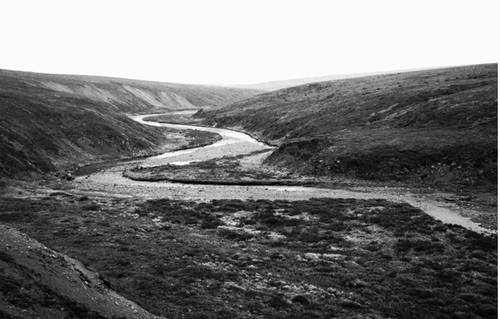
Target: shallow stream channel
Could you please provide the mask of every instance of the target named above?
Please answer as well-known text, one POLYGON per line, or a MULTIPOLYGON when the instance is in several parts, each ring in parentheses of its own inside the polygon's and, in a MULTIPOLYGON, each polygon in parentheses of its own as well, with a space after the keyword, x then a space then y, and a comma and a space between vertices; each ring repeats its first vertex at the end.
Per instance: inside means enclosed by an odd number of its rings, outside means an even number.
POLYGON ((149 117, 161 114, 144 115, 130 116, 136 121, 145 125, 182 129, 187 129, 214 132, 221 135, 222 139, 211 145, 185 150, 170 152, 132 162, 122 163, 91 174, 77 177, 74 182, 77 189, 88 193, 126 197, 133 197, 145 199, 166 198, 184 200, 245 199, 290 200, 306 200, 312 198, 345 198, 368 199, 383 199, 395 202, 404 202, 422 210, 429 215, 445 223, 456 224, 477 232, 490 233, 495 232, 482 227, 465 216, 471 216, 471 213, 451 202, 441 200, 450 194, 441 193, 423 194, 399 188, 377 187, 370 187, 343 189, 320 188, 297 186, 269 186, 265 185, 253 186, 191 184, 163 182, 135 181, 123 176, 123 172, 132 165, 138 165, 144 167, 151 167, 168 164, 175 165, 183 165, 198 161, 205 161, 226 156, 241 156, 261 151, 259 156, 253 156, 254 161, 261 161, 274 148, 258 141, 244 133, 226 129, 154 122, 144 120, 149 117))

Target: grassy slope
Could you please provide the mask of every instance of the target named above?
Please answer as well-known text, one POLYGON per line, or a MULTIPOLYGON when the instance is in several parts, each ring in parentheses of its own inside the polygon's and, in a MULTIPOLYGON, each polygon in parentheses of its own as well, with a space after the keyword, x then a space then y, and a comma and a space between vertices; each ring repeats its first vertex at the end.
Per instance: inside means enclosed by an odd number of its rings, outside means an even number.
POLYGON ((153 316, 129 301, 109 290, 109 284, 100 275, 85 268, 81 263, 64 255, 54 251, 14 229, 0 224, 0 296, 0 317, 5 319, 36 318, 84 318, 88 319, 123 318, 153 318, 153 316))
POLYGON ((466 186, 496 184, 497 152, 497 64, 490 64, 384 75, 309 84, 260 95, 219 109, 200 112, 208 124, 242 128, 270 142, 280 144, 279 148, 267 161, 272 164, 286 165, 302 172, 320 175, 341 174, 379 180, 409 180, 426 184, 466 186))
MULTIPOLYGON (((243 88, 264 90, 265 91, 274 91, 278 90, 297 86, 311 83, 329 81, 345 79, 361 77, 375 75, 391 73, 396 73, 394 72, 381 72, 359 73, 351 74, 335 75, 315 77, 299 78, 266 82, 260 83, 251 84, 243 85, 236 85, 233 87, 243 88)), ((412 70, 400 70, 397 72, 408 72, 412 70)))
POLYGON ((121 111, 133 113, 143 111, 148 111, 154 108, 162 109, 167 111, 181 109, 196 109, 223 105, 247 98, 262 92, 258 90, 229 88, 214 86, 194 85, 158 82, 118 78, 74 75, 60 75, 0 70, 0 77, 6 80, 18 80, 30 87, 46 88, 53 91, 71 94, 100 103, 104 103, 109 107, 121 111))
POLYGON ((151 82, 97 77, 52 75, 0 70, 0 175, 10 176, 25 172, 47 172, 66 165, 100 159, 136 155, 152 149, 164 138, 160 130, 142 126, 127 118, 122 112, 139 112, 161 108, 166 111, 182 108, 198 108, 210 105, 219 105, 254 95, 255 91, 151 82))

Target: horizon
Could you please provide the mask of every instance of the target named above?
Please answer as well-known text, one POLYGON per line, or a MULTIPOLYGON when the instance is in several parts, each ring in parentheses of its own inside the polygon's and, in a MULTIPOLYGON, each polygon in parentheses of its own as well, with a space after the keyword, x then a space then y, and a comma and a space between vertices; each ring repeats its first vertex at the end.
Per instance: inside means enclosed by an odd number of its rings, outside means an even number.
POLYGON ((366 73, 389 72, 479 64, 498 63, 499 50, 495 38, 498 25, 495 13, 496 5, 495 1, 487 1, 475 6, 459 1, 423 1, 416 4, 406 4, 394 1, 340 3, 332 3, 328 1, 296 2, 272 1, 233 2, 222 0, 207 2, 193 0, 176 3, 153 1, 138 5, 130 1, 109 1, 102 3, 91 0, 82 5, 56 0, 40 2, 27 0, 10 3, 4 11, 10 13, 0 21, 0 27, 10 31, 5 33, 0 54, 0 69, 50 74, 98 76, 182 84, 221 85, 246 85, 309 78, 366 73))
POLYGON ((233 84, 217 83, 193 83, 171 82, 153 80, 132 78, 112 76, 87 74, 71 74, 27 71, 23 70, 17 70, 0 68, 0 71, 32 73, 42 75, 62 76, 89 77, 93 77, 137 81, 154 82, 170 84, 192 85, 209 86, 213 86, 242 88, 261 85, 269 84, 292 81, 311 80, 318 80, 318 82, 327 81, 330 80, 321 80, 321 78, 338 77, 341 79, 345 76, 347 78, 389 74, 433 70, 460 67, 462 67, 491 64, 498 64, 496 61, 491 63, 484 63, 461 65, 454 65, 431 67, 426 67, 414 69, 385 70, 370 72, 362 72, 346 74, 335 74, 314 76, 299 78, 287 78, 255 83, 246 83, 242 84, 238 83, 233 84))

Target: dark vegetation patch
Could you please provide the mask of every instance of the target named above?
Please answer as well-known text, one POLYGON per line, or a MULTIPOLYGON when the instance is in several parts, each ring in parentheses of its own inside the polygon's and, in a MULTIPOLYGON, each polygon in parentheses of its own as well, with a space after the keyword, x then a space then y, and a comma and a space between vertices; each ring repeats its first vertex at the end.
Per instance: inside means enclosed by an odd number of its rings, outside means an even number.
POLYGON ((282 144, 277 153, 272 153, 267 162, 281 165, 296 164, 301 160, 309 163, 303 167, 294 168, 305 174, 324 176, 331 176, 340 175, 381 182, 402 182, 414 185, 423 185, 446 190, 476 190, 495 191, 497 182, 497 146, 496 141, 473 141, 468 132, 455 132, 453 140, 447 140, 446 132, 419 130, 405 132, 405 136, 400 137, 399 145, 374 145, 402 132, 400 130, 381 129, 363 132, 359 131, 355 134, 348 134, 341 143, 349 141, 349 145, 344 149, 328 145, 329 141, 322 139, 304 140, 282 144), (425 134, 425 143, 417 145, 425 134))
POLYGON ((387 182, 403 182, 453 190, 479 188, 495 191, 497 178, 497 121, 498 73, 496 64, 489 64, 364 77, 309 84, 264 94, 217 109, 200 111, 197 116, 204 118, 206 124, 228 127, 235 126, 240 127, 269 142, 281 145, 267 160, 267 164, 290 168, 299 172, 319 176, 345 176, 387 182))
MULTIPOLYGON (((225 157, 199 162, 195 162, 185 165, 179 165, 169 164, 152 167, 146 167, 136 166, 124 172, 123 176, 135 180, 156 182, 159 181, 166 181, 183 183, 206 184, 231 185, 315 185, 320 183, 312 179, 302 178, 293 178, 287 173, 281 171, 265 169, 264 167, 247 168, 241 165, 237 157, 225 157)), ((268 150, 264 150, 256 153, 268 152, 268 150)))
MULTIPOLYGON (((243 317, 272 318, 357 318, 361 317, 404 318, 495 318, 497 311, 497 237, 473 233, 461 227, 442 224, 412 206, 380 200, 330 199, 321 198, 295 202, 259 200, 213 200, 209 202, 191 202, 166 199, 143 201, 89 198, 80 200, 53 196, 42 200, 0 199, 0 221, 16 227, 55 250, 66 253, 98 271, 113 289, 138 303, 150 312, 170 318, 238 318, 243 317)), ((0 255, 0 262, 11 262, 8 256, 0 255)))
POLYGON ((187 145, 178 149, 186 149, 200 147, 210 145, 222 139, 222 137, 218 134, 209 132, 193 130, 182 131, 185 137, 187 145))

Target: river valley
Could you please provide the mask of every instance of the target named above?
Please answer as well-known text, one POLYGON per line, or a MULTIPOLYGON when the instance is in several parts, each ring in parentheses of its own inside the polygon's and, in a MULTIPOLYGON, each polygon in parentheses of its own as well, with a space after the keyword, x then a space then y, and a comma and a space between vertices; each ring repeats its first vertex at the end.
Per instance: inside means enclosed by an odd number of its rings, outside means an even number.
POLYGON ((265 186, 211 185, 203 185, 163 182, 155 182, 135 181, 123 176, 123 172, 132 165, 146 167, 150 167, 167 164, 176 165, 184 165, 189 163, 227 156, 231 157, 245 155, 249 155, 245 160, 247 165, 259 166, 265 156, 269 155, 273 148, 262 143, 243 133, 225 129, 153 122, 144 120, 151 115, 132 116, 131 118, 145 125, 150 125, 180 129, 193 129, 217 133, 223 136, 221 140, 209 146, 166 153, 144 159, 139 162, 132 162, 118 165, 90 175, 77 177, 74 184, 78 190, 98 194, 112 194, 116 196, 139 197, 144 199, 167 198, 182 200, 240 199, 295 200, 306 200, 310 198, 344 198, 367 199, 384 199, 395 202, 408 203, 422 210, 429 215, 445 223, 456 224, 478 232, 493 233, 497 225, 489 225, 485 227, 469 219, 479 214, 474 209, 459 207, 450 199, 457 197, 453 194, 437 192, 430 193, 401 188, 379 187, 351 187, 347 189, 336 189, 294 186, 265 186), (258 151, 267 151, 256 155, 250 155, 258 151))
MULTIPOLYGON (((6 187, 0 199, 0 219, 4 238, 0 238, 0 263, 22 256, 23 267, 31 281, 19 280, 17 285, 8 285, 5 296, 20 305, 17 310, 27 319, 46 308, 60 312, 92 310, 102 307, 102 312, 120 313, 120 318, 344 318, 348 319, 433 318, 493 318, 497 311, 497 248, 496 223, 475 218, 489 213, 476 207, 463 207, 463 202, 475 204, 479 197, 417 189, 344 181, 323 183, 319 177, 297 176, 281 168, 261 164, 274 149, 240 132, 212 128, 184 126, 148 121, 146 115, 132 117, 145 125, 163 126, 168 135, 189 142, 161 145, 159 150, 173 150, 146 158, 102 163, 84 168, 72 180, 63 174, 30 183, 19 181, 6 187), (73 287, 75 303, 49 303, 54 293, 24 289, 36 285, 39 279, 30 274, 51 273, 41 277, 56 290, 73 287), (197 143, 191 143, 192 131, 172 131, 172 128, 206 130, 220 134, 220 139, 202 134, 197 143), (227 183, 225 171, 235 168, 232 183, 227 183), (165 174, 161 179, 139 179, 146 175, 165 174), (206 141, 216 141, 208 146, 183 149, 185 145, 206 145, 206 141), (100 302, 103 291, 110 303, 100 302), (25 303, 35 310, 25 313, 25 303), (41 249, 33 252, 35 242, 41 249), (171 176, 183 178, 172 181, 171 176), (68 264, 63 260, 75 260, 68 264)), ((497 220, 493 211, 487 220, 497 220)), ((5 275, 2 282, 12 283, 5 275)), ((15 262, 10 269, 20 269, 15 262)), ((90 318, 86 312, 80 318, 90 318)))

